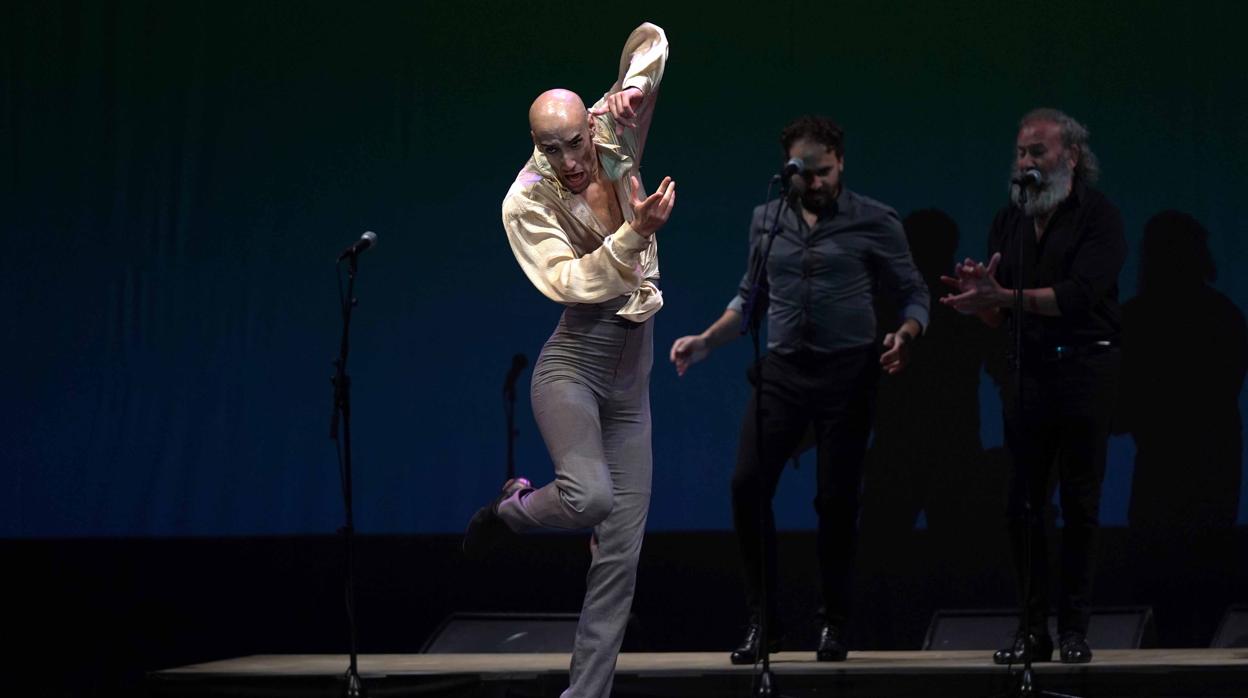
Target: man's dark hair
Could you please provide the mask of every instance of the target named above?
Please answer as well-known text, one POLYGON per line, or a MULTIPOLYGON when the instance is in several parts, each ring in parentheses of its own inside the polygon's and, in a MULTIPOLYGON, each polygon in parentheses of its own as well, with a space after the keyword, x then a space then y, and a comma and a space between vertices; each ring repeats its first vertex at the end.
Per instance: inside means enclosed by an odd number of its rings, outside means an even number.
POLYGON ((780 140, 782 145, 784 157, 788 157, 789 150, 794 142, 804 139, 811 140, 824 145, 835 153, 838 158, 843 157, 843 147, 844 133, 840 126, 826 117, 810 115, 803 115, 788 124, 782 131, 780 140))

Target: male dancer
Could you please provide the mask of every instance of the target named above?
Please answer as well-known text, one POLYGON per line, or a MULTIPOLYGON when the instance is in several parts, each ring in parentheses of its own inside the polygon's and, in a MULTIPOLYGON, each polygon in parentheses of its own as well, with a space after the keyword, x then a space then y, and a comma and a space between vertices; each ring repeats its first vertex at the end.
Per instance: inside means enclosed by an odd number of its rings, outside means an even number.
POLYGON ((504 198, 502 219, 511 247, 525 275, 546 297, 567 306, 556 329, 543 348, 534 369, 531 392, 534 415, 554 463, 556 480, 537 490, 523 477, 508 481, 497 499, 473 515, 464 538, 464 553, 477 559, 510 533, 540 528, 593 528, 591 565, 571 662, 570 683, 562 698, 604 698, 609 695, 616 661, 629 614, 650 494, 652 466, 649 385, 652 356, 652 318, 662 305, 655 234, 667 220, 675 203, 675 182, 666 177, 652 196, 644 196, 638 170, 669 48, 663 29, 647 22, 632 32, 624 46, 618 81, 588 112, 578 95, 560 88, 540 94, 529 110, 534 152, 504 198))

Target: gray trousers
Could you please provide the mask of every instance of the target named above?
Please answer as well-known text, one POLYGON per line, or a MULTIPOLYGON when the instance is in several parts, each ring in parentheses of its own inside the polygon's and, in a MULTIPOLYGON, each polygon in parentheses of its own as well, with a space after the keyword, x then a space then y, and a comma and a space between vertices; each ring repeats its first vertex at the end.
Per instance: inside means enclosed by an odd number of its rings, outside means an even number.
POLYGON ((617 657, 630 611, 651 489, 652 466, 649 376, 653 360, 652 319, 637 325, 615 315, 625 298, 601 304, 569 306, 542 351, 533 371, 531 394, 534 415, 554 464, 555 480, 539 489, 518 492, 499 505, 499 516, 516 532, 541 528, 570 529, 593 528, 592 559, 571 662, 570 685, 561 698, 605 698, 610 695, 617 657))

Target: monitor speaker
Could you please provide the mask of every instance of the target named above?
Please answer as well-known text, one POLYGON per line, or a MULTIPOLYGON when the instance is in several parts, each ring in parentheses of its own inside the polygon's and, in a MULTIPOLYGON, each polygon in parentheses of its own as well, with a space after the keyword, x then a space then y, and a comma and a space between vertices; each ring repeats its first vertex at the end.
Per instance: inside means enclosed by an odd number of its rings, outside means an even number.
POLYGON ((551 613, 453 613, 445 619, 421 648, 423 653, 565 653, 571 651, 578 618, 577 614, 551 613))
MULTIPOLYGON (((923 646, 923 650, 993 650, 1010 645, 1018 626, 1018 611, 1014 609, 945 609, 934 612, 923 646)), ((1156 646, 1156 634, 1151 607, 1108 607, 1093 609, 1088 630, 1088 642, 1094 649, 1134 649, 1156 646)), ((1056 619, 1050 616, 1048 623, 1050 635, 1057 640, 1056 619)))
POLYGON ((1227 609, 1210 646, 1214 648, 1248 648, 1248 605, 1233 605, 1227 609))

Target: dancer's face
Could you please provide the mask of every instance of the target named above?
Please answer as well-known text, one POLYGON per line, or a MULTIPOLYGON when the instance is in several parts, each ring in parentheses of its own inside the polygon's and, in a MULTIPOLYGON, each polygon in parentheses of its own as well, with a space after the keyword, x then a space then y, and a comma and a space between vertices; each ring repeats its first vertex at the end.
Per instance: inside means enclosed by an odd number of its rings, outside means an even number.
POLYGON ((560 182, 572 192, 580 193, 587 188, 597 173, 598 161, 592 138, 592 128, 587 111, 579 97, 567 90, 551 90, 540 96, 534 103, 530 110, 531 135, 535 145, 547 159, 560 182))

